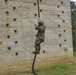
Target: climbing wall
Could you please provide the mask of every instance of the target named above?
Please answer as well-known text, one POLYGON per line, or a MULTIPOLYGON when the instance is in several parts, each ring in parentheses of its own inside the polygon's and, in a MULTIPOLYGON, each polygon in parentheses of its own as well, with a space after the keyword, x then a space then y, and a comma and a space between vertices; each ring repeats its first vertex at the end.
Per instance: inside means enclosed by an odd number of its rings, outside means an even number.
MULTIPOLYGON (((14 72, 18 70, 19 71, 23 71, 24 67, 26 71, 26 67, 30 69, 32 64, 34 54, 33 56, 32 51, 36 50, 34 48, 34 44, 36 37, 37 31, 35 29, 35 25, 37 25, 38 19, 37 5, 37 1, 35 0, 0 0, 0 65, 2 69, 0 69, 1 73, 3 73, 3 71, 7 72, 7 68, 9 68, 9 72, 14 71, 14 72), (11 67, 12 65, 12 69, 11 67)), ((41 44, 41 51, 39 55, 37 57, 36 65, 39 69, 42 66, 46 66, 50 65, 54 63, 66 61, 71 61, 73 59, 73 55, 72 38, 72 32, 71 21, 70 4, 70 0, 39 0, 40 2, 40 11, 41 19, 44 20, 45 26, 46 24, 45 38, 45 42, 41 44)))

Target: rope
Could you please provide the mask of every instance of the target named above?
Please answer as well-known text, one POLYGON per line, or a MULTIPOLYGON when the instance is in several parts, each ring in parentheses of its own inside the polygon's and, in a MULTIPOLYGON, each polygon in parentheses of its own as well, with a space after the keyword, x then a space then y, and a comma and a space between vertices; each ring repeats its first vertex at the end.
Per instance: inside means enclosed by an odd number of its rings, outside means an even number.
MULTIPOLYGON (((35 52, 35 54, 32 66, 32 71, 34 75, 37 75, 35 72, 34 68, 36 57, 37 54, 35 52)), ((40 11, 39 4, 39 0, 37 0, 37 4, 38 12, 38 20, 40 20, 40 11)))
POLYGON ((34 68, 36 57, 37 54, 35 52, 35 54, 32 66, 32 71, 34 75, 37 75, 35 72, 34 68))
POLYGON ((40 11, 39 4, 39 0, 37 0, 37 4, 38 12, 38 21, 40 18, 40 11))

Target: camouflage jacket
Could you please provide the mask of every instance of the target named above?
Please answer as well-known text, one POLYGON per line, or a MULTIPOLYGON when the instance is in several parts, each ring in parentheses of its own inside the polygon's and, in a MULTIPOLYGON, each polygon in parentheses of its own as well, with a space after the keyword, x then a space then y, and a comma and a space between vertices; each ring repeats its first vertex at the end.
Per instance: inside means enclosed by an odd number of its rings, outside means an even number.
POLYGON ((37 30, 38 30, 38 32, 36 36, 38 37, 39 36, 45 36, 45 29, 46 27, 44 25, 40 26, 39 25, 34 28, 37 30))

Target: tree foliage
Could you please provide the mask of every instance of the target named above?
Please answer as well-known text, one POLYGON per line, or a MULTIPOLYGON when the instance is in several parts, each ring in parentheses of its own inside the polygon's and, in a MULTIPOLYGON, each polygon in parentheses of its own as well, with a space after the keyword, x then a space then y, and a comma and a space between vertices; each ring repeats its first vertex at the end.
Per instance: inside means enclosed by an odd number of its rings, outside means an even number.
POLYGON ((75 52, 76 50, 76 3, 73 1, 71 1, 71 15, 72 21, 72 25, 73 37, 73 46, 75 52))

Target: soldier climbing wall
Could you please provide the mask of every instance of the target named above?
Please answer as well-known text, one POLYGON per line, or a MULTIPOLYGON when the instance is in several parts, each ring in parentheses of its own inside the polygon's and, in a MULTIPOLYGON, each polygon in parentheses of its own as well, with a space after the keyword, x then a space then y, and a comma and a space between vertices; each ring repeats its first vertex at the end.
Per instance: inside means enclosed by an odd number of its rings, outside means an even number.
POLYGON ((45 42, 44 41, 45 35, 45 28, 46 28, 43 21, 40 20, 38 23, 39 25, 34 27, 36 28, 34 29, 38 30, 36 37, 35 46, 34 44, 35 48, 35 51, 33 51, 33 54, 36 54, 34 53, 39 54, 40 54, 41 47, 41 43, 45 42))

